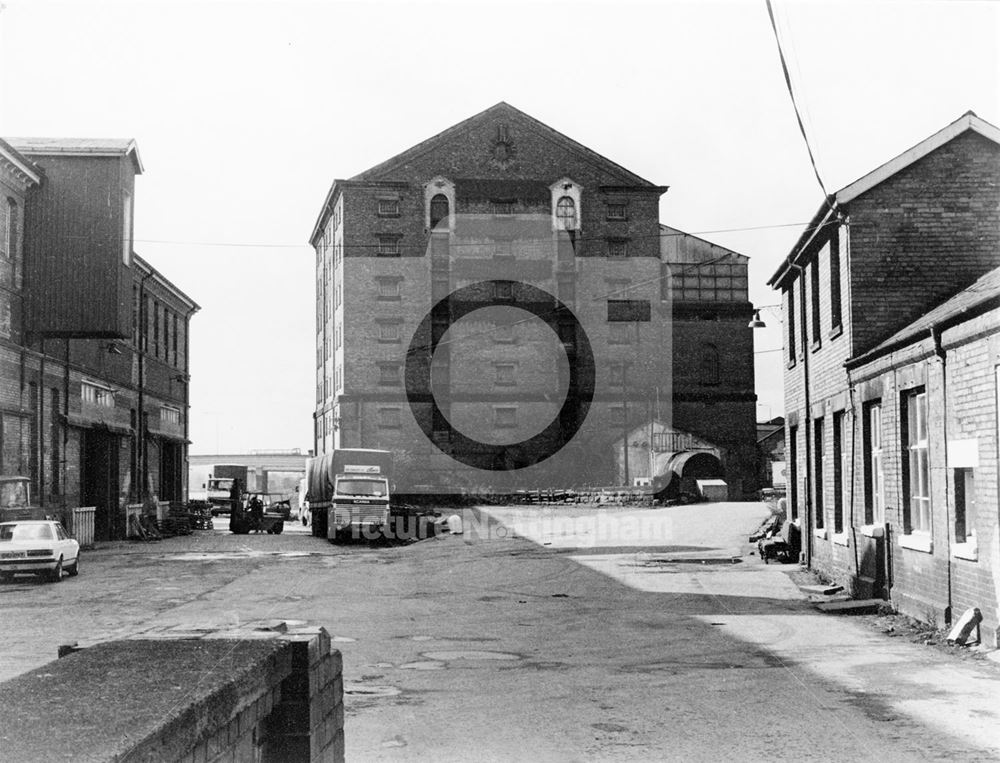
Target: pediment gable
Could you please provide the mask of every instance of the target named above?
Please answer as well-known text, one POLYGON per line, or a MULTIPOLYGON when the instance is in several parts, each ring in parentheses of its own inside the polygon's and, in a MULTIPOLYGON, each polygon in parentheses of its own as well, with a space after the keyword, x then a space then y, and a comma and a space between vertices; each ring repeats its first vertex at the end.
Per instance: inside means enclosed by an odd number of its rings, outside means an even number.
POLYGON ((508 179, 550 177, 554 179, 566 175, 568 165, 585 165, 591 174, 603 183, 630 186, 643 186, 656 189, 656 185, 508 104, 501 102, 467 119, 351 178, 352 181, 416 180, 437 175, 453 178, 483 178, 508 179), (563 167, 547 174, 547 164, 563 167))

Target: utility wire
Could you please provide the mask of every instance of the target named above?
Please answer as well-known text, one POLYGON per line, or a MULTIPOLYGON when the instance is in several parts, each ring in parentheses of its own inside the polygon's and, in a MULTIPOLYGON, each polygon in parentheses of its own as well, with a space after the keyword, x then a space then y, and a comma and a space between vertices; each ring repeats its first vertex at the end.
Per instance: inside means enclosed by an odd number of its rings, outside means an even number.
POLYGON ((787 89, 791 100, 798 124, 801 133, 818 183, 828 204, 829 202, 829 195, 821 178, 809 140, 805 129, 800 111, 795 95, 777 27, 773 10, 771 0, 765 0, 767 9, 774 35, 787 89))
MULTIPOLYGON (((197 246, 220 247, 298 249, 307 248, 309 244, 301 243, 292 244, 274 243, 190 241, 181 240, 143 239, 135 238, 134 243, 170 245, 177 246, 197 246)), ((745 232, 776 229, 808 225, 808 222, 791 222, 787 223, 742 227, 728 228, 699 231, 668 233, 663 232, 647 236, 629 236, 628 241, 669 238, 684 236, 699 236, 715 234, 745 232)), ((377 250, 380 245, 374 242, 373 244, 351 244, 344 247, 344 251, 367 250, 377 250)), ((451 243, 448 249, 479 248, 487 245, 479 243, 471 244, 451 243)), ((607 241, 607 236, 594 236, 590 237, 577 237, 576 242, 597 241, 607 241)), ((88 236, 62 236, 67 239, 89 240, 88 236)), ((707 242, 714 246, 725 247, 707 242)))

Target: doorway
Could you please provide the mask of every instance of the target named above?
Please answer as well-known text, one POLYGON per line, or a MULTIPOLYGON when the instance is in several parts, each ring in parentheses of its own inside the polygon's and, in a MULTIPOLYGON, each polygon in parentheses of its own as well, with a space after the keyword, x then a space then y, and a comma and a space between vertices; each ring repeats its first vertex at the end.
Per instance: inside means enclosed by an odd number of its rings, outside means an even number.
POLYGON ((111 433, 94 429, 82 430, 81 455, 81 505, 95 507, 94 530, 96 540, 112 540, 125 538, 124 513, 118 510, 119 475, 119 438, 111 433))
POLYGON ((183 454, 181 444, 161 438, 159 445, 160 457, 160 465, 159 474, 160 478, 159 493, 160 500, 169 501, 182 501, 183 473, 183 454))

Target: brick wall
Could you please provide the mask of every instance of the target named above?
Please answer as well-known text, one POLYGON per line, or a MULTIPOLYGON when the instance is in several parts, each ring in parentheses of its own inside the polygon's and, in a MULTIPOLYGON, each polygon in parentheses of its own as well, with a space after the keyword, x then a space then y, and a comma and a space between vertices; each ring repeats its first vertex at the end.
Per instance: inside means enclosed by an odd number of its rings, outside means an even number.
POLYGON ((999 264, 1000 237, 1000 145, 969 130, 849 203, 850 226, 853 344, 856 355, 872 347, 999 264))
MULTIPOLYGON (((527 486, 607 481, 614 463, 606 448, 622 433, 620 410, 626 391, 610 381, 612 364, 627 363, 629 425, 647 420, 656 405, 664 418, 671 408, 672 377, 679 375, 693 403, 720 402, 735 418, 689 416, 684 421, 696 435, 712 429, 720 446, 733 451, 731 476, 738 494, 754 489, 752 343, 745 316, 732 309, 724 320, 714 318, 675 329, 669 304, 661 302, 658 188, 646 187, 631 173, 550 133, 529 119, 511 115, 503 106, 502 117, 475 120, 452 133, 445 142, 422 147, 349 181, 339 181, 333 205, 342 204, 342 229, 334 227, 339 213, 331 212, 321 225, 326 241, 344 237, 344 303, 325 326, 318 320, 317 347, 322 349, 329 333, 342 324, 345 347, 335 355, 344 368, 344 388, 336 402, 340 422, 336 437, 341 447, 383 447, 415 454, 423 477, 455 470, 455 464, 429 442, 416 423, 430 418, 430 402, 409 405, 403 385, 380 382, 379 363, 404 363, 416 327, 435 302, 454 290, 479 280, 500 279, 526 282, 562 299, 583 326, 593 351, 596 390, 586 422, 569 445, 539 468, 519 469, 516 476, 527 486), (429 252, 432 245, 426 225, 426 184, 436 177, 456 183, 455 227, 448 236, 443 269, 429 252), (552 233, 551 186, 564 177, 579 191, 580 231, 570 257, 565 257, 567 242, 552 233), (648 301, 652 320, 629 326, 634 335, 628 345, 611 338, 608 299, 648 301), (488 188, 527 188, 510 219, 492 215, 488 188), (703 351, 711 344, 719 355, 720 381, 702 384, 703 351), (375 257, 379 235, 399 238, 399 257, 375 257), (379 297, 377 278, 401 277, 399 298, 379 297), (628 257, 606 258, 608 237, 628 239, 628 257), (494 149, 500 121, 514 149, 501 161, 494 149), (378 321, 398 322, 400 341, 379 340, 378 321), (496 242, 509 229, 512 260, 494 259, 496 242), (399 427, 380 425, 380 409, 399 409, 399 427), (399 203, 399 215, 379 215, 379 201, 391 198, 399 203), (625 220, 608 220, 608 203, 625 204, 625 220)), ((562 393, 551 359, 552 331, 543 327, 539 332, 520 331, 519 342, 501 348, 486 337, 452 354, 452 396, 481 396, 456 409, 453 425, 484 441, 515 442, 535 433, 561 401, 519 402, 517 429, 483 433, 497 395, 492 362, 507 359, 516 365, 517 393, 562 393)), ((316 240, 318 289, 327 281, 335 290, 339 273, 327 274, 326 244, 316 240)), ((499 473, 478 472, 446 478, 456 485, 502 478, 499 473)), ((317 417, 332 409, 333 401, 318 389, 317 417)), ((336 372, 334 364, 318 368, 317 385, 336 372)), ((318 430, 317 450, 330 442, 318 430)))
POLYGON ((160 627, 127 640, 60 648, 60 660, 2 684, 0 707, 5 716, 3 758, 14 760, 70 759, 199 761, 205 763, 344 761, 344 716, 341 654, 330 650, 330 640, 324 629, 271 621, 231 630, 186 626, 160 627), (34 687, 43 673, 47 689, 41 696, 34 687), (38 734, 39 722, 46 728, 46 734, 38 734))

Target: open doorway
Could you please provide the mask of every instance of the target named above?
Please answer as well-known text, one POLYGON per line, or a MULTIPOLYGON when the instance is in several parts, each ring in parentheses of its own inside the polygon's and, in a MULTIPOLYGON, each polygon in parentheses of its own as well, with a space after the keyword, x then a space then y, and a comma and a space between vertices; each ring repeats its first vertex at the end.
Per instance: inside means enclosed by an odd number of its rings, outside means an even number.
POLYGON ((81 505, 95 507, 94 530, 96 540, 106 540, 121 539, 125 537, 124 516, 118 509, 119 475, 119 437, 110 433, 94 429, 84 429, 81 434, 81 505))

